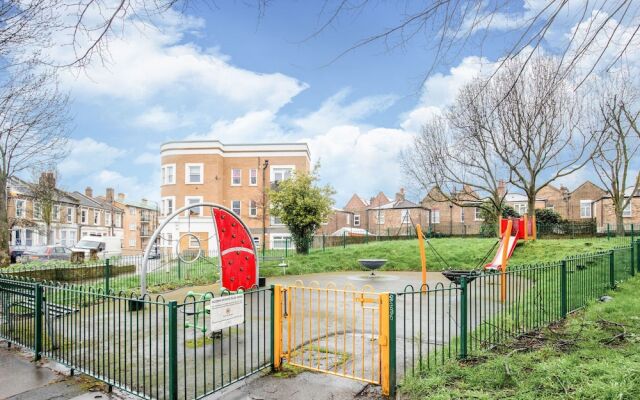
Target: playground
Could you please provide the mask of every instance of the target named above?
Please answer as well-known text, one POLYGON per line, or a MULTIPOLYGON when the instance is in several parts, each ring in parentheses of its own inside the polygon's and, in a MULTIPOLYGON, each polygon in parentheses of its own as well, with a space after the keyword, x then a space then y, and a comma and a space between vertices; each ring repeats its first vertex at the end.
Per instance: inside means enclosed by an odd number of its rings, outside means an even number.
MULTIPOLYGON (((590 238, 570 240, 536 240, 535 222, 525 218, 500 221, 500 239, 426 239, 417 225, 417 240, 356 245, 341 249, 350 262, 345 266, 337 255, 340 249, 295 256, 273 265, 260 265, 258 252, 245 225, 229 210, 213 204, 198 204, 175 211, 176 216, 193 207, 207 208, 215 231, 215 257, 191 245, 204 239, 187 231, 176 238, 176 251, 189 242, 190 253, 178 252, 177 265, 186 269, 199 262, 211 279, 152 293, 152 277, 161 261, 149 260, 148 248, 142 263, 127 273, 135 275, 140 288, 128 294, 114 291, 118 279, 108 280, 106 287, 93 275, 86 285, 37 280, 24 274, 0 276, 0 338, 33 349, 36 358, 46 357, 122 390, 147 398, 192 399, 216 393, 264 370, 293 369, 344 378, 377 388, 384 396, 393 396, 398 385, 424 371, 457 360, 465 360, 567 317, 634 275, 638 267, 639 242, 590 238), (311 264, 323 257, 315 271, 295 266, 298 258, 311 264), (413 254, 405 261, 403 247, 413 254), (335 269, 324 267, 330 258, 335 269)), ((150 242, 163 235, 161 226, 150 242)))

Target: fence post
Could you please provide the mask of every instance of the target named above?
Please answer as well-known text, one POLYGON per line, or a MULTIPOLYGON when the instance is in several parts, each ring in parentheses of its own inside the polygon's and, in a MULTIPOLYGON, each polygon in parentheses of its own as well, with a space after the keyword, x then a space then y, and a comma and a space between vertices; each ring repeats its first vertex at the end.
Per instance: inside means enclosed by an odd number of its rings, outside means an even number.
POLYGON ((271 360, 272 370, 275 371, 279 370, 281 366, 282 356, 282 342, 281 338, 282 324, 282 287, 279 285, 271 285, 271 313, 270 324, 271 336, 270 334, 271 342, 271 360))
POLYGON ((562 259, 561 266, 561 311, 561 318, 565 318, 568 312, 567 295, 568 291, 567 270, 567 261, 562 259))
POLYGON ((104 288, 105 294, 109 294, 110 290, 110 261, 107 257, 107 259, 105 259, 104 270, 104 288))
POLYGON ((168 304, 168 324, 169 322, 168 331, 169 336, 168 345, 169 363, 168 367, 169 371, 169 400, 177 400, 178 396, 178 342, 177 337, 178 329, 177 325, 178 325, 177 301, 170 301, 168 304))
POLYGON ((615 289, 615 267, 614 250, 610 250, 609 253, 609 260, 610 274, 609 272, 610 278, 610 285, 611 289, 615 289))
POLYGON ((346 232, 343 232, 343 249, 346 248, 346 232))
POLYGON ((381 293, 379 297, 380 314, 379 327, 380 338, 379 343, 379 350, 381 358, 381 367, 380 365, 382 393, 390 398, 395 398, 396 376, 396 326, 395 309, 396 295, 392 293, 381 293))
POLYGON ((178 268, 177 266, 178 279, 180 280, 182 279, 181 262, 181 258, 182 257, 178 256, 178 268))
POLYGON ((288 248, 289 244, 288 242, 289 238, 285 237, 285 258, 288 258, 288 248))
POLYGON ((325 250, 325 234, 323 234, 322 237, 322 249, 324 253, 325 250))
POLYGON ((365 233, 365 244, 368 244, 368 230, 366 230, 365 233))
POLYGON ((35 332, 34 345, 35 360, 37 361, 41 359, 42 348, 43 338, 43 287, 39 284, 35 284, 35 315, 34 328, 35 332))
POLYGON ((467 356, 467 326, 468 316, 467 307, 468 303, 467 288, 467 277, 461 277, 460 282, 461 295, 460 296, 460 351, 459 358, 464 360, 467 356))
POLYGON ((611 224, 607 223, 607 240, 610 240, 610 225, 611 224))
POLYGON ((630 270, 631 276, 635 276, 635 270, 634 266, 635 260, 635 254, 634 241, 632 240, 630 248, 630 255, 631 259, 630 266, 630 270))

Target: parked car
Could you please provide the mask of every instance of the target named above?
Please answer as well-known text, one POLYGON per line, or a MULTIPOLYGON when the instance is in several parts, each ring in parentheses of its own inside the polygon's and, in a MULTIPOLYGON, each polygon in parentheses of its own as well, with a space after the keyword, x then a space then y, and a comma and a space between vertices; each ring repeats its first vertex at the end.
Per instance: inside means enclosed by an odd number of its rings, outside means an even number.
POLYGON ((10 246, 10 262, 12 263, 16 263, 27 249, 26 246, 10 246))
POLYGON ((93 251, 99 259, 106 259, 110 257, 118 256, 122 256, 122 239, 115 237, 94 237, 96 238, 83 239, 76 243, 71 249, 72 252, 81 252, 85 253, 85 260, 89 260, 92 252, 93 251))
POLYGON ((40 246, 32 247, 27 250, 25 250, 20 258, 23 262, 36 261, 62 260, 69 261, 71 256, 71 250, 63 246, 49 245, 47 246, 40 246))

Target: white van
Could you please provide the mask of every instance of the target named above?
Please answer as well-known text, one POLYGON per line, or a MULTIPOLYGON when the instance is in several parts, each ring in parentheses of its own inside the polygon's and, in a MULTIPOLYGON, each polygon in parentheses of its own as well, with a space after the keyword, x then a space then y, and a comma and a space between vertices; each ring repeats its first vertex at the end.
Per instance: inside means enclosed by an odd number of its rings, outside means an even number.
POLYGON ((105 259, 116 256, 122 256, 122 239, 118 237, 106 237, 91 237, 85 238, 76 243, 71 249, 74 252, 85 252, 85 260, 89 260, 91 252, 91 250, 95 250, 99 259, 105 259))

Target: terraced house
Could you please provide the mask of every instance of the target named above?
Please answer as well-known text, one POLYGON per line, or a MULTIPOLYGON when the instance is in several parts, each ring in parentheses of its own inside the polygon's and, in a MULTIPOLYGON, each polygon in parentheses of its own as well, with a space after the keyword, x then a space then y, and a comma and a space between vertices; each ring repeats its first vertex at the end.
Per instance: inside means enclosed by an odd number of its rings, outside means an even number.
MULTIPOLYGON (((285 239, 291 236, 280 220, 269 215, 268 197, 265 188, 276 187, 279 182, 290 177, 296 171, 308 172, 310 168, 310 153, 306 143, 236 144, 224 144, 217 140, 175 141, 161 145, 161 221, 176 210, 186 205, 204 202, 211 202, 225 206, 241 217, 251 229, 257 247, 277 248, 285 245, 285 239)), ((214 232, 208 210, 197 210, 189 214, 182 215, 171 221, 163 231, 162 246, 168 250, 178 246, 182 249, 199 247, 206 251, 213 248, 214 232), (193 233, 199 240, 184 235, 188 232, 193 233)))

